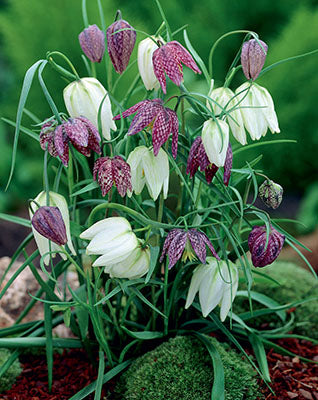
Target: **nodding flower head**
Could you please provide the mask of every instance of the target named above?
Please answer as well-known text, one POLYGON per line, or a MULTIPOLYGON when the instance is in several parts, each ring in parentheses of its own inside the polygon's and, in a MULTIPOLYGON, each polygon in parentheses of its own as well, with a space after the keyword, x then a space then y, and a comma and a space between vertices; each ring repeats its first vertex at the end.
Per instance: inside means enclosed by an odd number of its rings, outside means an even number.
POLYGON ((108 52, 113 65, 116 71, 121 74, 127 67, 129 62, 130 57, 134 47, 136 39, 136 32, 134 29, 127 21, 121 19, 116 21, 111 25, 108 28, 106 32, 108 52))
POLYGON ((31 222, 34 229, 43 236, 48 239, 59 245, 62 245, 66 244, 68 240, 67 237, 65 224, 61 213, 58 207, 46 206, 42 206, 37 209, 33 215, 31 222))
POLYGON ((189 258, 191 262, 197 256, 202 263, 206 263, 206 245, 208 246, 212 253, 215 258, 220 259, 215 250, 212 244, 205 233, 198 231, 195 229, 190 229, 187 231, 180 229, 172 229, 169 233, 164 243, 163 250, 160 258, 160 262, 162 262, 167 252, 169 259, 169 269, 173 267, 182 256, 182 261, 185 261, 189 258))
POLYGON ((99 144, 101 139, 97 129, 87 118, 81 117, 77 118, 70 118, 59 125, 55 126, 53 122, 45 122, 42 126, 40 137, 40 145, 43 150, 47 149, 51 156, 60 158, 63 164, 67 166, 69 159, 69 142, 82 154, 86 156, 90 156, 92 150, 98 154, 102 153, 99 144))
POLYGON ((105 50, 105 33, 101 30, 94 24, 83 30, 79 35, 79 39, 80 45, 84 54, 88 57, 90 61, 100 63, 103 57, 105 50))
MULTIPOLYGON (((219 168, 214 164, 210 162, 206 153, 202 142, 202 138, 200 136, 196 138, 191 147, 188 158, 187 165, 186 173, 189 174, 191 179, 199 169, 203 172, 204 170, 207 183, 210 184, 212 180, 219 168)), ((231 174, 233 155, 232 150, 230 142, 227 150, 226 157, 224 167, 224 185, 228 186, 231 174)))
POLYGON ((102 157, 98 159, 95 163, 93 172, 94 180, 96 180, 98 175, 98 182, 100 186, 102 191, 102 195, 105 196, 111 189, 114 183, 117 188, 118 192, 122 198, 125 196, 128 190, 132 193, 131 170, 129 164, 125 162, 121 156, 114 156, 113 158, 109 157, 102 157))
POLYGON ((267 53, 268 47, 266 43, 260 40, 259 41, 252 39, 243 43, 241 54, 241 61, 242 67, 244 74, 248 80, 250 79, 255 80, 259 75, 264 65, 267 53), (261 48, 260 43, 262 46, 261 48))
POLYGON ((182 63, 191 69, 196 73, 201 74, 201 72, 190 53, 177 41, 172 41, 160 46, 158 49, 154 51, 152 61, 153 59, 153 63, 154 73, 159 82, 162 89, 165 94, 166 92, 166 82, 165 73, 178 87, 183 82, 183 76, 182 63))
POLYGON ((168 140, 170 133, 172 133, 172 154, 175 159, 177 155, 179 127, 179 123, 177 115, 174 111, 164 106, 162 99, 155 99, 151 100, 145 100, 138 103, 126 110, 121 114, 115 115, 114 120, 118 120, 122 117, 125 118, 132 114, 137 113, 133 119, 128 131, 128 135, 134 135, 147 127, 152 126, 152 139, 154 154, 157 156, 162 145, 168 140))
POLYGON ((252 258, 252 262, 255 267, 264 267, 267 265, 272 263, 279 255, 282 249, 285 240, 285 236, 280 233, 275 229, 271 227, 268 238, 267 247, 266 246, 267 232, 265 226, 254 226, 248 238, 248 246, 251 253, 252 258))
POLYGON ((266 179, 263 183, 259 188, 259 196, 266 206, 274 209, 278 208, 282 201, 283 195, 283 187, 278 184, 272 181, 273 180, 266 179))

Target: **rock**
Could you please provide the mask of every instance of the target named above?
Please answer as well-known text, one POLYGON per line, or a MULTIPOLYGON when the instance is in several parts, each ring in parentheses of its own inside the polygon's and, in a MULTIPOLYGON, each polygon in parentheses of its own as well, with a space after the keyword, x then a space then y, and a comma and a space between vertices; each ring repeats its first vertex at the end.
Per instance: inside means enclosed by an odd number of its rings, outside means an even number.
POLYGON ((307 400, 314 400, 310 392, 307 391, 303 389, 299 389, 300 394, 307 400))
POLYGON ((295 399, 299 397, 297 393, 289 392, 288 390, 287 394, 290 399, 295 399))

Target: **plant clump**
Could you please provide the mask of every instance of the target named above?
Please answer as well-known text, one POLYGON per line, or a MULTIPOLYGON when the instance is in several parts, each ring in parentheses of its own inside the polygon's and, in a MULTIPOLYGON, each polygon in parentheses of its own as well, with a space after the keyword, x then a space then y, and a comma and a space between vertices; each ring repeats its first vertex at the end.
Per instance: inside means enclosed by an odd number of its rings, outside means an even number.
MULTIPOLYGON (((210 400, 213 381, 213 370, 211 358, 204 345, 200 340, 187 336, 177 336, 162 344, 153 350, 136 359, 126 372, 122 374, 115 390, 115 398, 123 400, 147 400, 151 399, 162 400, 173 400, 177 399, 188 400, 210 400)), ((228 344, 218 342, 215 338, 207 336, 208 340, 214 345, 220 355, 224 367, 225 387, 225 400, 251 400, 256 399, 260 396, 254 370, 247 360, 232 350, 228 344)))
MULTIPOLYGON (((10 389, 14 383, 17 377, 21 374, 22 370, 20 363, 18 359, 16 359, 10 367, 0 379, 0 394, 10 389)), ((0 349, 0 368, 4 365, 10 356, 12 354, 6 349, 0 349)))

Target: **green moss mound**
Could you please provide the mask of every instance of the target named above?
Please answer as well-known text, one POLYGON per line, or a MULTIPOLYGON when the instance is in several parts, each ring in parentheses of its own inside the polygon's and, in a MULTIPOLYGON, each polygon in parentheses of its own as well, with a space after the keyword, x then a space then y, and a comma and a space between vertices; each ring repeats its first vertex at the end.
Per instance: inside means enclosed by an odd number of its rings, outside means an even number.
MULTIPOLYGON (((147 400, 151 399, 162 400, 210 400, 213 381, 213 370, 211 358, 206 348, 199 340, 192 337, 179 336, 169 340, 153 350, 138 358, 121 377, 116 388, 116 399, 127 400, 147 400)), ((221 344, 215 338, 207 337, 218 351, 223 362, 225 377, 225 400, 252 400, 260 396, 255 372, 248 362, 226 344, 221 344)))
MULTIPOLYGON (((318 282, 314 277, 312 273, 293 263, 280 261, 262 269, 262 272, 279 282, 280 286, 273 282, 263 277, 255 276, 255 281, 252 290, 263 294, 273 299, 282 304, 293 302, 311 297, 318 296, 318 282)), ((295 311, 295 321, 294 332, 303 335, 308 336, 314 339, 318 339, 318 300, 313 300, 297 307, 295 311)), ((247 321, 251 325, 258 326, 262 323, 266 322, 270 322, 272 327, 279 326, 280 320, 273 314, 247 321)), ((234 300, 233 311, 237 313, 249 311, 249 305, 246 298, 239 297, 234 300)), ((265 307, 253 301, 253 306, 255 309, 265 307)))
MULTIPOLYGON (((18 360, 17 358, 7 371, 0 379, 0 394, 1 394, 10 389, 14 383, 17 377, 21 374, 22 370, 22 369, 18 360)), ((11 354, 8 350, 4 349, 0 349, 0 369, 7 360, 11 354)))

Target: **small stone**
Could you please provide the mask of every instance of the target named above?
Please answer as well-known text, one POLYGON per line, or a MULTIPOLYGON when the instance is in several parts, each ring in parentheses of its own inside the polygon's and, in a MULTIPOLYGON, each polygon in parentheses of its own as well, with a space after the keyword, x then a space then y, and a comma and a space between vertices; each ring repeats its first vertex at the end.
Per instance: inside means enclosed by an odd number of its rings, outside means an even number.
POLYGON ((298 394, 296 393, 291 392, 287 392, 288 397, 291 399, 293 399, 298 398, 298 394))
POLYGON ((310 392, 307 391, 303 389, 299 389, 300 394, 307 400, 314 400, 310 392))

